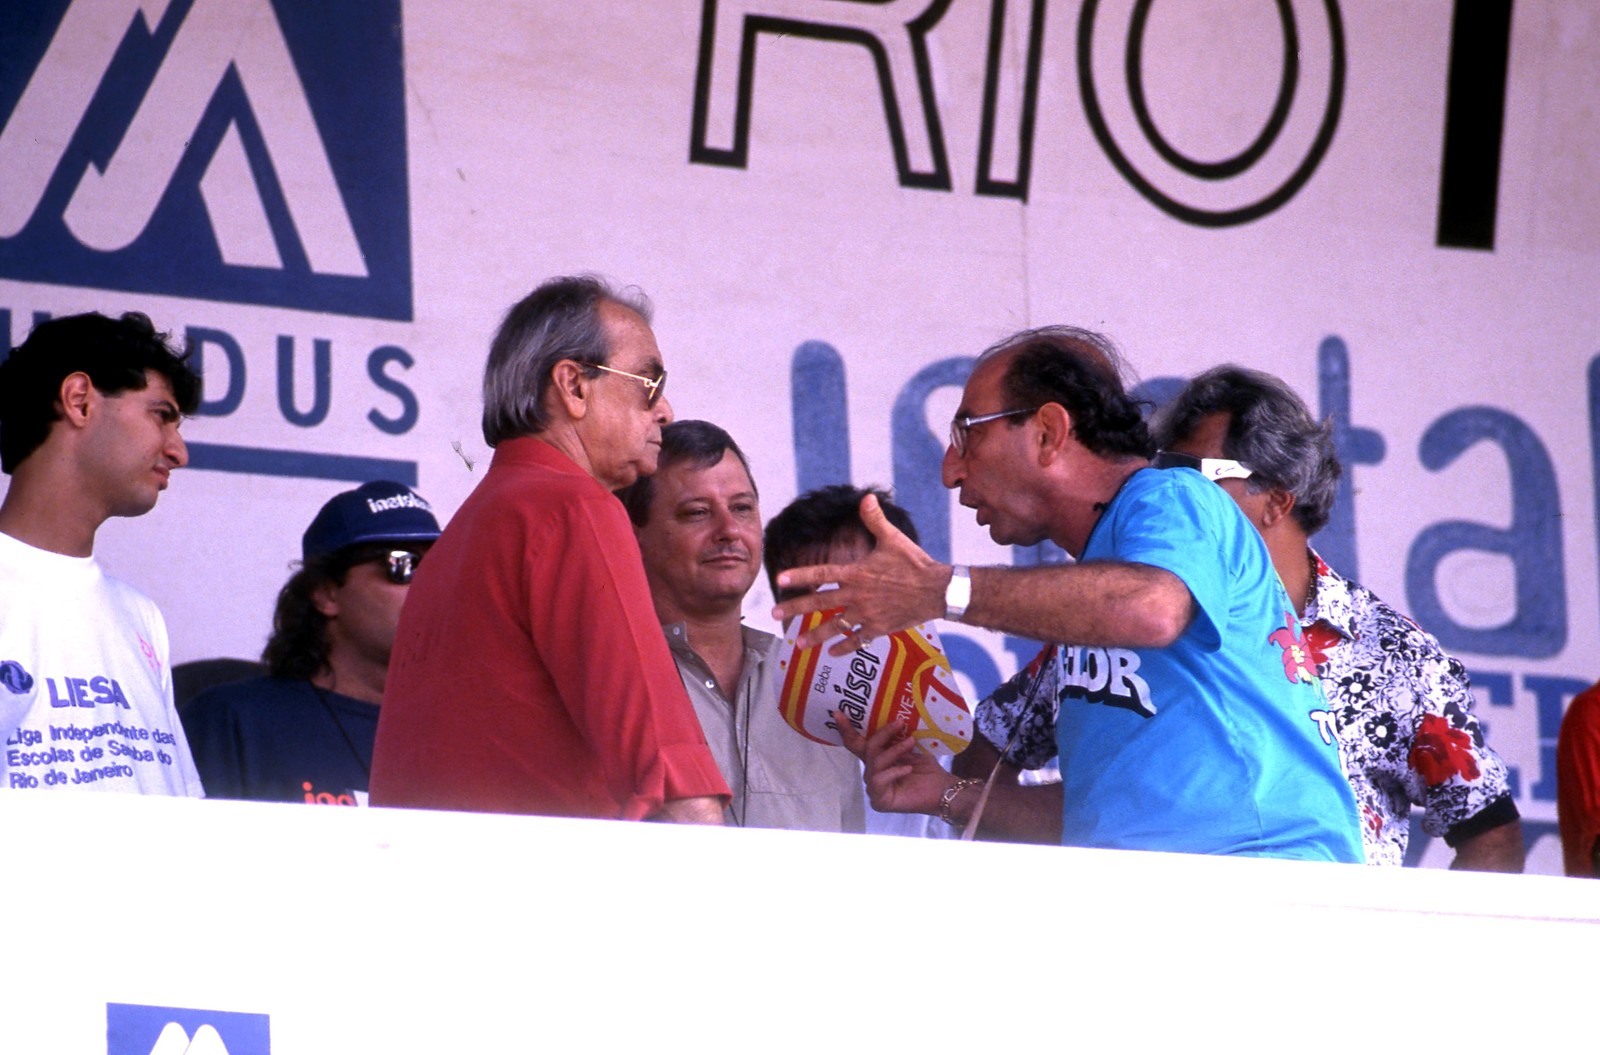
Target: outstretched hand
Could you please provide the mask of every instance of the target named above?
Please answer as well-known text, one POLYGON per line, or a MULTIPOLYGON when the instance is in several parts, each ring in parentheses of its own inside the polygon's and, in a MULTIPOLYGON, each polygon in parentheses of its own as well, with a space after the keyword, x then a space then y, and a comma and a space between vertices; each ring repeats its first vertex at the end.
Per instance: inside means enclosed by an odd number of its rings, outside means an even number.
POLYGON ((860 517, 876 543, 870 555, 853 564, 817 565, 786 570, 776 578, 780 589, 798 588, 814 591, 777 605, 772 616, 785 624, 798 616, 821 610, 843 609, 835 619, 808 632, 799 639, 799 647, 815 647, 843 633, 844 637, 828 650, 832 656, 843 656, 859 649, 864 642, 940 617, 944 611, 944 593, 953 569, 933 559, 887 520, 875 495, 868 494, 861 500, 860 517), (837 583, 838 589, 816 593, 817 587, 837 583))
POLYGON ((888 724, 868 737, 861 736, 848 720, 834 711, 832 717, 840 732, 844 746, 864 762, 867 793, 873 808, 880 812, 938 814, 941 797, 954 779, 930 755, 919 749, 904 725, 888 724))

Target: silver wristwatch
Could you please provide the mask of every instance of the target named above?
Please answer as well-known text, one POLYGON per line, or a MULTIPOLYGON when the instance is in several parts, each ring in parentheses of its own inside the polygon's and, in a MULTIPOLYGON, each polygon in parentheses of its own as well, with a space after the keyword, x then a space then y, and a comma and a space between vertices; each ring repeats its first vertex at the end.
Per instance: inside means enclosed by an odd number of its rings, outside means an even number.
POLYGON ((971 579, 969 566, 961 565, 953 565, 951 578, 945 592, 945 619, 949 621, 960 621, 971 601, 971 579))

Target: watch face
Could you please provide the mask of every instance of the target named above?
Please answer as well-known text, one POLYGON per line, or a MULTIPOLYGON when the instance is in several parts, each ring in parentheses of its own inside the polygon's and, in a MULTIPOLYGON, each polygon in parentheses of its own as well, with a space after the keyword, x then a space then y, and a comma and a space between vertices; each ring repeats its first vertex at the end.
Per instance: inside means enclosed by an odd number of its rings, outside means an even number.
POLYGON ((945 594, 946 619, 954 620, 961 616, 970 602, 971 588, 970 572, 966 566, 955 566, 945 594))

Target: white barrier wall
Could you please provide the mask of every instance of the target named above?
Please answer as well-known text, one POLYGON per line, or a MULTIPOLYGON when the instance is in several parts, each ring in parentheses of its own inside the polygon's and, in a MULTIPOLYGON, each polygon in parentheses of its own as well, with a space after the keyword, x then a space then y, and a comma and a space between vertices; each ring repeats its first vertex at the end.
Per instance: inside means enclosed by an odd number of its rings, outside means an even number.
MULTIPOLYGON (((1337 424, 1349 485, 1320 544, 1328 559, 1416 617, 1470 665, 1492 741, 1512 765, 1538 871, 1555 871, 1553 742, 1565 701, 1596 672, 1596 289, 1600 282, 1600 125, 1593 121, 1600 13, 1588 0, 1521 3, 1212 0, 1204 5, 1101 0, 688 0, 584 3, 231 0, 40 0, 0 12, 0 325, 19 341, 37 315, 138 308, 203 349, 206 413, 186 427, 194 458, 153 515, 107 527, 99 553, 164 607, 178 660, 257 653, 301 529, 325 498, 360 477, 400 476, 449 512, 483 472, 477 384, 487 340, 508 304, 550 274, 597 269, 652 295, 677 413, 718 420, 750 450, 769 515, 802 488, 846 478, 895 485, 936 554, 976 563, 1050 559, 996 549, 935 482, 942 438, 971 356, 1016 327, 1070 321, 1112 333, 1157 395, 1174 379, 1226 359, 1279 372, 1337 424)), ((1013 670, 1030 645, 962 630, 948 642, 975 691, 1013 670)), ((748 602, 753 621, 767 623, 764 586, 748 602)))
POLYGON ((785 832, 63 794, 0 796, 0 819, 14 863, 4 885, 10 905, 0 989, 5 1051, 69 1055, 402 1053, 481 1052, 1040 1050, 1427 1051, 1443 1043, 1479 1050, 1564 1051, 1592 1027, 1591 975, 1585 968, 1600 937, 1600 886, 1576 880, 785 832))

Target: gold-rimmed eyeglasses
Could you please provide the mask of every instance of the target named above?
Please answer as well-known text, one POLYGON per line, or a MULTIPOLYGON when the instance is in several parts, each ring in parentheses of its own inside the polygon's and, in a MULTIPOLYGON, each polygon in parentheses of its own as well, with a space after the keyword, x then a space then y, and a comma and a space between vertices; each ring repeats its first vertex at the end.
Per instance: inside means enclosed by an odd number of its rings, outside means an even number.
POLYGON ((650 377, 625 371, 599 364, 582 364, 594 369, 626 377, 640 382, 645 387, 647 396, 646 408, 653 408, 661 398, 667 374, 664 368, 657 377, 650 377))

